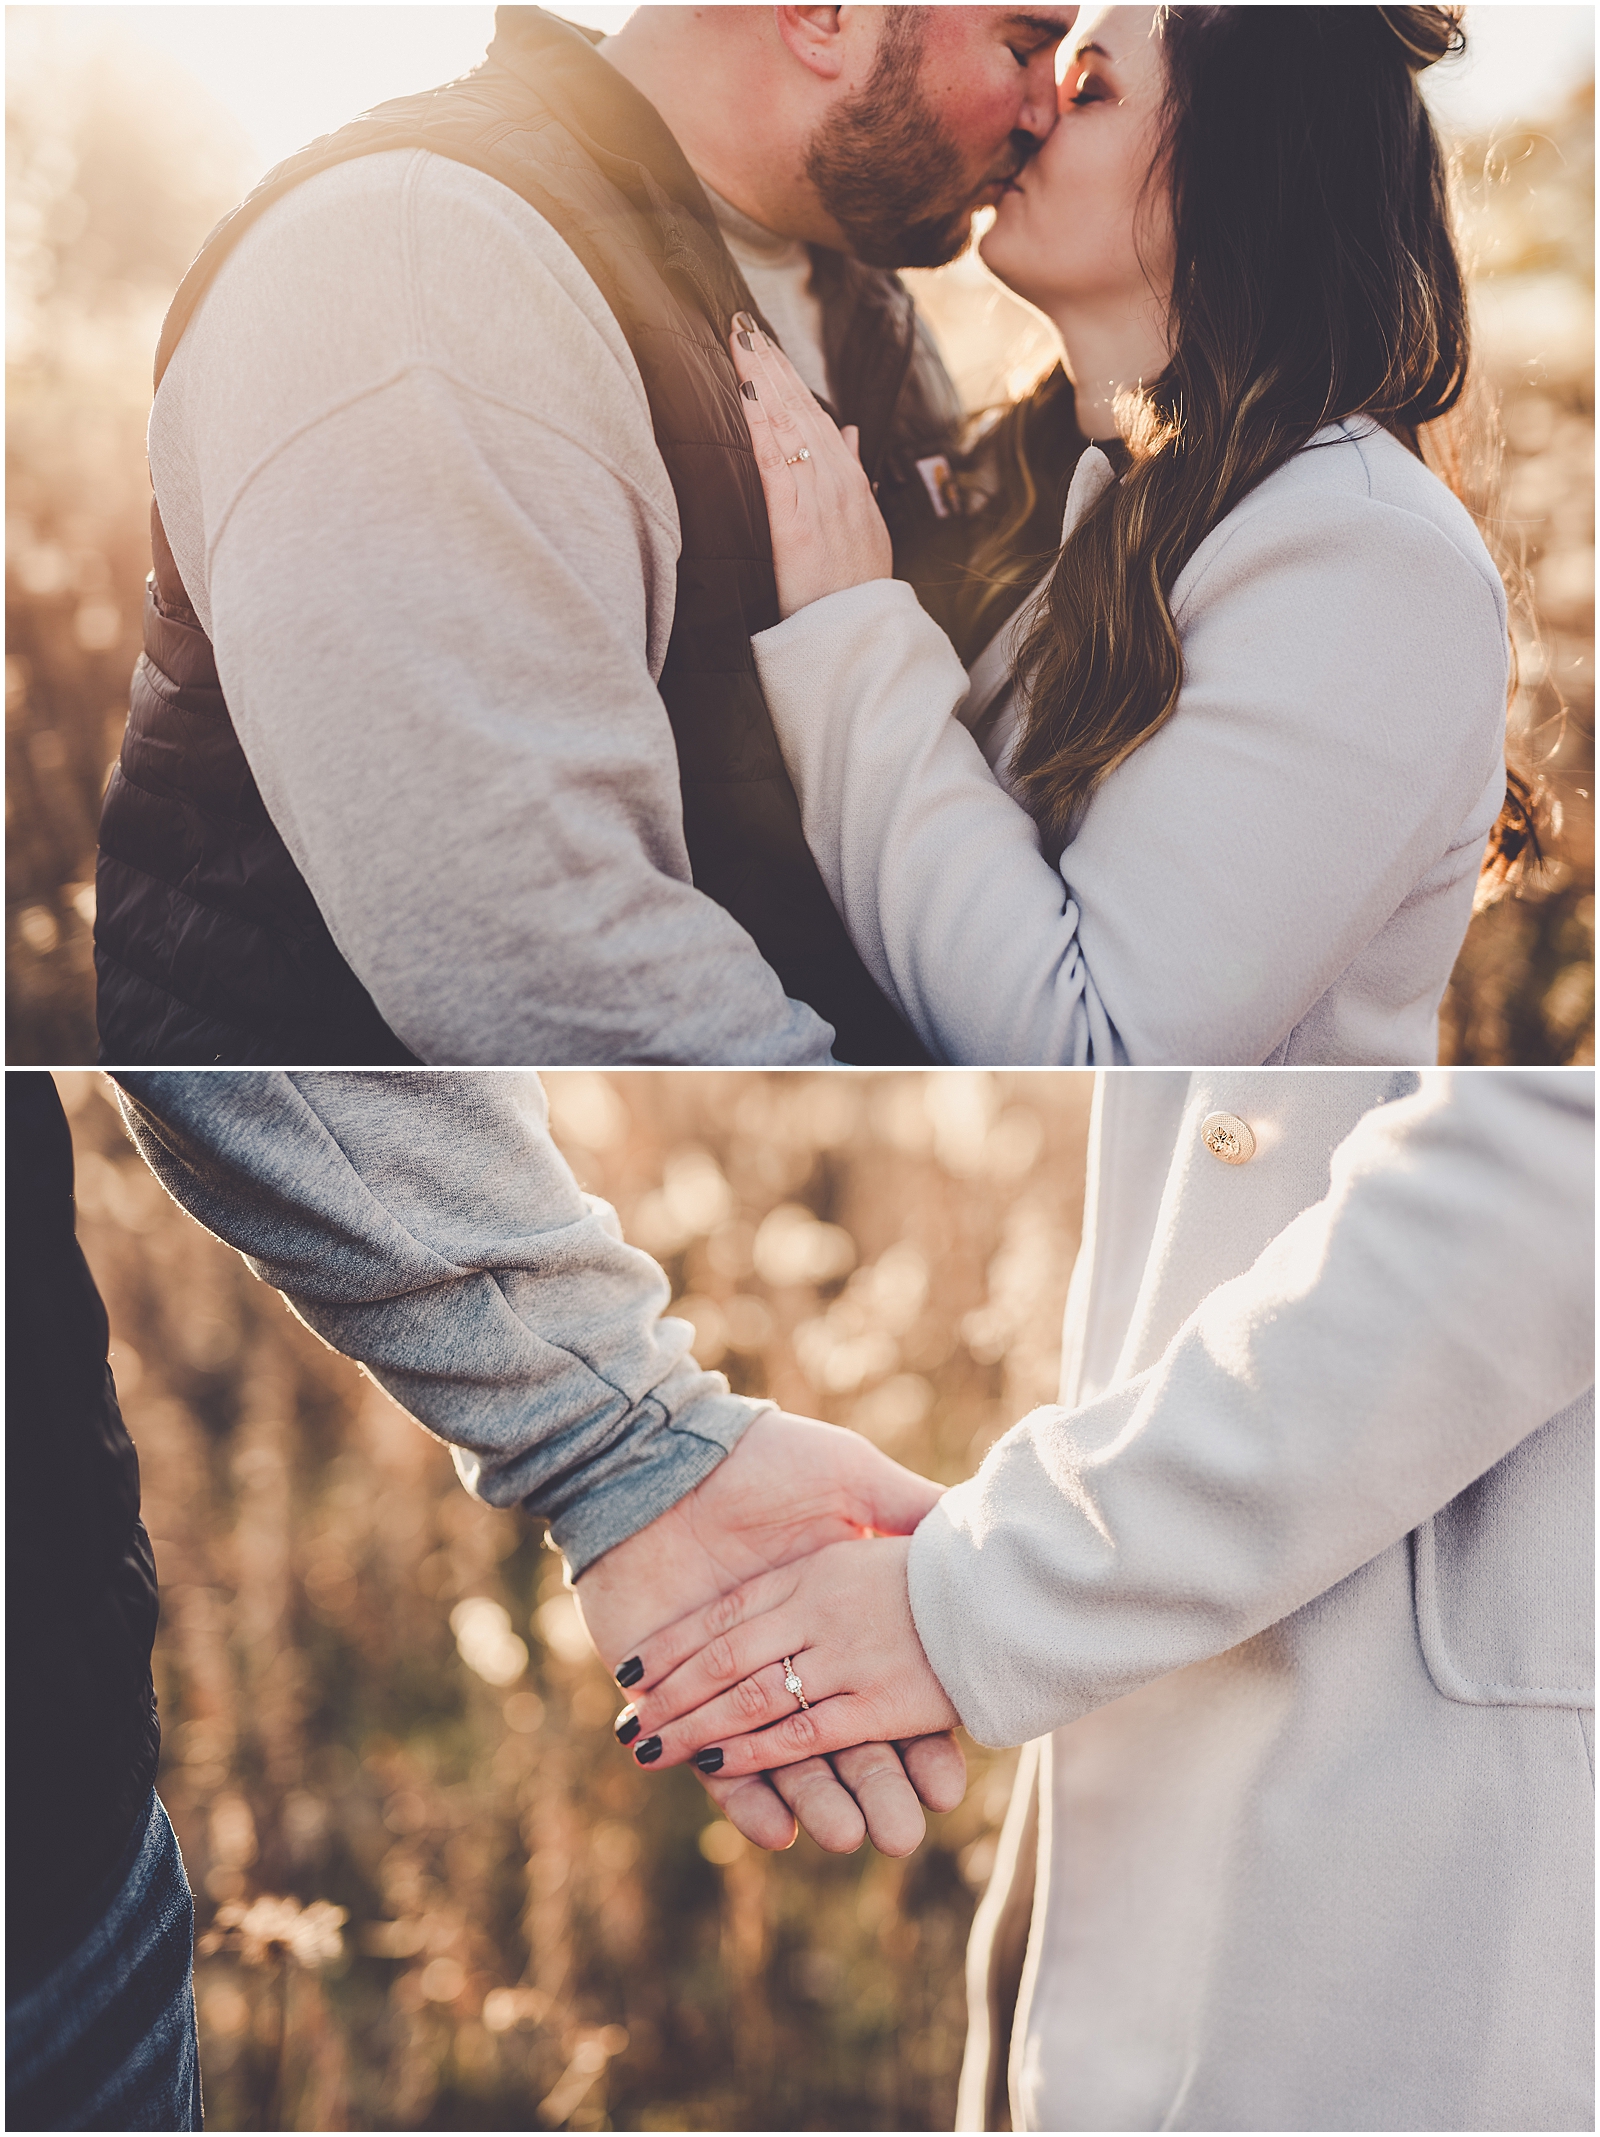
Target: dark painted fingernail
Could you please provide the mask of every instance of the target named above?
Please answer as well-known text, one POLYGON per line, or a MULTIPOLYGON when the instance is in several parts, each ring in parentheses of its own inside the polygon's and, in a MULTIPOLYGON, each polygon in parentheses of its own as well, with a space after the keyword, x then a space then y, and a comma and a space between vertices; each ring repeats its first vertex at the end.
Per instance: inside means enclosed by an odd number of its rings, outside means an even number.
POLYGON ((758 330, 756 319, 746 311, 740 310, 732 314, 732 323, 735 329, 739 331, 742 339, 744 335, 754 335, 758 330))
POLYGON ((661 1755, 663 1746, 660 1736, 651 1736, 635 1747, 634 1754, 636 1761, 642 1765, 653 1764, 661 1755))
POLYGON ((711 1747, 695 1755, 694 1763, 701 1773, 709 1775, 720 1770, 724 1762, 724 1753, 720 1747, 711 1747))
POLYGON ((741 393, 743 397, 752 402, 757 402, 759 397, 753 381, 745 380, 741 385, 741 393))
POLYGON ((626 1689, 639 1682, 645 1672, 641 1658, 633 1657, 624 1662, 615 1673, 615 1680, 619 1687, 626 1689))
POLYGON ((740 330, 735 337, 740 346, 747 351, 754 352, 755 344, 752 334, 748 331, 740 330))
POLYGON ((634 1708, 630 1705, 617 1716, 614 1725, 614 1731, 619 1742, 623 1745, 629 1745, 639 1733, 641 1725, 634 1708))

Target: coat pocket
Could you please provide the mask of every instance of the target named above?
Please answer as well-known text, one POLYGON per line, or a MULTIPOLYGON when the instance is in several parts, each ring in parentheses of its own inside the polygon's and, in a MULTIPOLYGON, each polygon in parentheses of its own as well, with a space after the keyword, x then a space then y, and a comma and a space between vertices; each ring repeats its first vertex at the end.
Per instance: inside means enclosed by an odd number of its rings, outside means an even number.
POLYGON ((1594 1394, 1593 1390, 1540 1428, 1413 1535, 1414 1598, 1422 1652, 1436 1689, 1448 1699, 1469 1704, 1592 1709, 1594 1702, 1594 1394))

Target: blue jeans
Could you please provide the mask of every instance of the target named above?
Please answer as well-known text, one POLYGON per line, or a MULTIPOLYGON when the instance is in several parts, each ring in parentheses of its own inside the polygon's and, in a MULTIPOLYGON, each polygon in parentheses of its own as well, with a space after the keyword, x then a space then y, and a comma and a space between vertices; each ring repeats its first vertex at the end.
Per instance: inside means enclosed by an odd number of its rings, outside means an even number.
POLYGON ((202 2127, 199 2067, 192 1980, 193 1902, 175 1835, 159 1797, 152 1790, 147 1814, 111 1884, 103 1914, 63 1960, 7 2007, 7 2126, 13 2130, 194 2131, 202 2127))

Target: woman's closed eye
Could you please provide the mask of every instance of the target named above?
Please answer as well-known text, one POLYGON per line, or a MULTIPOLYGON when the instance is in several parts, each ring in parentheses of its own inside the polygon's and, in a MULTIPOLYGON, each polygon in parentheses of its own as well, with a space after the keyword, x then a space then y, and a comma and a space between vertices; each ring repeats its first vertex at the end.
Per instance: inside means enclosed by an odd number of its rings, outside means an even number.
POLYGON ((1100 77, 1092 73, 1086 73, 1078 78, 1077 85, 1066 100, 1069 105, 1081 108, 1089 104, 1116 101, 1108 84, 1100 77))

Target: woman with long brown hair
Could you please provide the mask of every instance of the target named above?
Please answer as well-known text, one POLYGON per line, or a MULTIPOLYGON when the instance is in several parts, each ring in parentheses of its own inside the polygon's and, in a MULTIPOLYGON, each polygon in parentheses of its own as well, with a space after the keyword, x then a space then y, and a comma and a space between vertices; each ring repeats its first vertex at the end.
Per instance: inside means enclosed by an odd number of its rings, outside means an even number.
POLYGON ((981 249, 989 268, 1058 327, 1064 368, 990 433, 978 464, 998 472, 962 597, 943 605, 972 669, 889 568, 888 540, 848 446, 759 332, 734 337, 772 528, 785 621, 756 640, 756 658, 817 858, 859 951, 937 1058, 997 1062, 1420 1063, 1436 1057, 1438 1005, 1484 876, 1503 872, 1530 836, 1525 792, 1504 768, 1508 646, 1505 588, 1471 515, 1446 480, 1468 377, 1467 311, 1440 150, 1416 83, 1424 66, 1461 46, 1458 8, 1173 6, 1086 10, 1067 46, 1058 128, 1008 191, 981 249), (1064 479, 1035 441, 1061 435, 1067 394, 1087 446, 1071 474, 1058 550, 1038 534, 1064 479))

